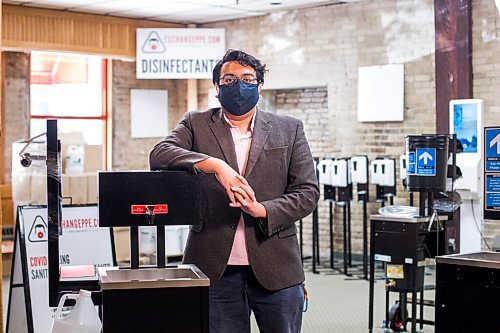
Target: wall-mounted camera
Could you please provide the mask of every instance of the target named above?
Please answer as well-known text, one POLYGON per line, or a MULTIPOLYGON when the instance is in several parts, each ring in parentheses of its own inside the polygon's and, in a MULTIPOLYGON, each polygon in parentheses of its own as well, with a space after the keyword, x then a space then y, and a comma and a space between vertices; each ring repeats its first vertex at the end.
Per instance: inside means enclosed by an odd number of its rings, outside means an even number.
POLYGON ((33 160, 46 160, 46 156, 42 155, 33 155, 29 153, 25 153, 21 155, 21 164, 22 166, 27 168, 28 167, 31 165, 33 160))
POLYGON ((21 158, 21 165, 26 168, 30 166, 31 166, 33 160, 42 160, 40 161, 46 160, 46 156, 44 155, 35 155, 25 152, 27 153, 24 152, 34 140, 46 134, 47 133, 42 133, 28 140, 22 150, 20 151, 19 155, 21 158))

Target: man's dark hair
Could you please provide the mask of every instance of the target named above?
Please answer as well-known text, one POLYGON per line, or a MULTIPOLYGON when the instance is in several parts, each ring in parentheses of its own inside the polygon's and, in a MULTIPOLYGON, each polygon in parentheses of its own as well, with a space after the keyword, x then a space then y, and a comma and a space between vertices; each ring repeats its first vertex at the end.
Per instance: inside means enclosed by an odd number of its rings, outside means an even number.
POLYGON ((266 65, 259 60, 252 56, 240 50, 229 49, 223 57, 215 66, 213 70, 213 84, 216 85, 219 81, 221 68, 224 63, 232 61, 236 61, 242 65, 252 67, 256 71, 257 81, 259 83, 264 83, 264 75, 267 70, 266 65))

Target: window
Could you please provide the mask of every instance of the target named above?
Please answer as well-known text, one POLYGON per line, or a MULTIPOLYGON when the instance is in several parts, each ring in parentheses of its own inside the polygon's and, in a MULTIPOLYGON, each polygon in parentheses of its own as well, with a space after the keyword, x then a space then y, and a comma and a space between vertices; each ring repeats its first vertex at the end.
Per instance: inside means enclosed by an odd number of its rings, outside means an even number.
POLYGON ((81 132, 87 143, 91 145, 103 145, 106 157, 107 116, 106 101, 106 60, 100 57, 92 56, 42 52, 31 52, 31 75, 30 79, 31 87, 30 97, 31 109, 30 131, 32 136, 42 133, 46 131, 46 119, 58 119, 58 128, 61 133, 81 132))

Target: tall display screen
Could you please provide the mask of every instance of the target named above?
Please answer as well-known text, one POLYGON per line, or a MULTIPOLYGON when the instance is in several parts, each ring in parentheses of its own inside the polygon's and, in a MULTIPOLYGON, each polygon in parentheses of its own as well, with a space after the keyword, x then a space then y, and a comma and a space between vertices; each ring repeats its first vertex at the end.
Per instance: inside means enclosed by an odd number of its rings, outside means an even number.
POLYGON ((462 144, 464 153, 478 153, 478 116, 479 112, 477 103, 458 103, 453 105, 453 126, 454 132, 457 136, 457 138, 462 144))

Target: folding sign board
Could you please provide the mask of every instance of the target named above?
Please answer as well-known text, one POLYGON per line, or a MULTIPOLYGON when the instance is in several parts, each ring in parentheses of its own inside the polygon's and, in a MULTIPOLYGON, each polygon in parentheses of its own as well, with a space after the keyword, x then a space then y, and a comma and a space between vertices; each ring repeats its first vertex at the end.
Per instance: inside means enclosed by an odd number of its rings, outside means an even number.
MULTIPOLYGON (((14 254, 12 262, 6 333, 46 333, 51 331, 52 318, 56 308, 49 307, 47 220, 47 208, 43 206, 20 206, 17 212, 17 221, 15 233, 14 254)), ((97 205, 90 206, 64 206, 62 210, 62 234, 59 238, 60 252, 60 265, 93 265, 97 267, 114 265, 112 229, 99 227, 97 205)))

